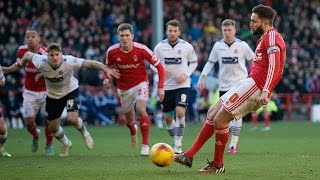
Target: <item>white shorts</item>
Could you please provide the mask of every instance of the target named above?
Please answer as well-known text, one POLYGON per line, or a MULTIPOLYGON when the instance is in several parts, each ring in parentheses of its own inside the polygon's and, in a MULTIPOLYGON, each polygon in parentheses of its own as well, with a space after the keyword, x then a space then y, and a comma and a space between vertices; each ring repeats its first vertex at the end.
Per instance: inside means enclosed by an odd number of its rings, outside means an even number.
POLYGON ((255 82, 252 78, 247 78, 240 81, 221 97, 220 97, 223 107, 237 120, 243 117, 253 111, 255 111, 260 107, 262 106, 262 103, 260 103, 259 98, 261 95, 261 91, 258 87, 255 82))
POLYGON ((23 92, 23 117, 26 118, 32 117, 36 117, 37 114, 40 109, 40 111, 41 115, 45 115, 46 96, 46 91, 37 92, 24 89, 23 92))
POLYGON ((124 113, 128 112, 137 100, 145 101, 146 102, 148 101, 149 93, 149 86, 147 81, 144 81, 139 84, 127 90, 125 90, 117 89, 118 95, 120 96, 121 106, 124 113))

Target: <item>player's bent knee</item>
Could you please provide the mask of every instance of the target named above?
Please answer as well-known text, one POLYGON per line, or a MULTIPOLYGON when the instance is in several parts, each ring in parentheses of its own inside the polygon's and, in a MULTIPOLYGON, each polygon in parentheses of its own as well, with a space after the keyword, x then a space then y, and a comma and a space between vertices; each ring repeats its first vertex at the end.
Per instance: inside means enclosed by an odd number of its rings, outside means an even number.
POLYGON ((29 128, 33 127, 35 122, 35 118, 31 117, 27 118, 25 120, 27 128, 29 128))

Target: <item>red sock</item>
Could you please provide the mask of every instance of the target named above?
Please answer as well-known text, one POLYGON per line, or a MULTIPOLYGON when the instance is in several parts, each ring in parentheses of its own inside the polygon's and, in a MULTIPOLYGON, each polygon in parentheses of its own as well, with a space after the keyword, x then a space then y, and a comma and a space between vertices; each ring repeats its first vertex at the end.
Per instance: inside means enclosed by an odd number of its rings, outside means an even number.
POLYGON ((136 133, 136 128, 134 127, 135 123, 131 124, 130 125, 128 124, 125 125, 129 128, 130 132, 131 135, 135 135, 136 133))
POLYGON ((207 119, 204 124, 204 125, 198 135, 196 139, 190 148, 184 153, 186 157, 193 157, 201 148, 206 142, 214 133, 214 127, 213 122, 207 119))
POLYGON ((270 114, 267 112, 263 114, 264 122, 266 127, 269 127, 270 125, 270 114))
POLYGON ((258 125, 258 115, 255 111, 254 114, 253 112, 251 116, 252 118, 252 122, 254 127, 257 127, 258 125))
POLYGON ((48 124, 46 119, 45 121, 45 131, 46 141, 46 145, 52 145, 53 135, 50 131, 48 127, 48 124))
POLYGON ((138 118, 140 123, 140 129, 142 136, 142 144, 148 145, 149 144, 148 140, 149 136, 150 120, 148 116, 149 115, 144 115, 146 116, 140 117, 138 118))
POLYGON ((34 138, 37 139, 39 138, 39 132, 38 134, 36 123, 34 122, 32 127, 31 128, 27 127, 27 130, 31 133, 29 134, 33 135, 34 138))
POLYGON ((223 161, 225 148, 229 138, 229 128, 227 127, 223 128, 216 128, 216 139, 215 146, 214 159, 213 163, 217 166, 219 167, 223 166, 223 161))

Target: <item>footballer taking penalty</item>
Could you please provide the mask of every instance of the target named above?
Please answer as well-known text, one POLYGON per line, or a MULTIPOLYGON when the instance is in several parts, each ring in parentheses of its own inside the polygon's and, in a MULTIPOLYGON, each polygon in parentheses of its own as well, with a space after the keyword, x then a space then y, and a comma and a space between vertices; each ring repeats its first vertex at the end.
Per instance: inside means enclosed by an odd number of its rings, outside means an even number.
POLYGON ((261 37, 258 41, 253 62, 252 70, 248 78, 239 81, 237 85, 232 87, 227 93, 223 95, 215 105, 209 109, 206 122, 192 145, 184 154, 176 155, 175 157, 175 161, 186 166, 191 167, 194 156, 206 142, 215 133, 216 135, 214 157, 212 161, 208 163, 208 165, 198 171, 201 173, 224 173, 225 171, 223 159, 224 159, 224 152, 229 136, 229 131, 228 124, 233 119, 239 119, 262 106, 268 104, 272 91, 279 82, 282 76, 286 57, 286 45, 281 35, 273 26, 273 21, 276 15, 275 10, 268 6, 260 5, 254 7, 252 10, 250 25, 251 30, 254 35, 261 35, 261 37))

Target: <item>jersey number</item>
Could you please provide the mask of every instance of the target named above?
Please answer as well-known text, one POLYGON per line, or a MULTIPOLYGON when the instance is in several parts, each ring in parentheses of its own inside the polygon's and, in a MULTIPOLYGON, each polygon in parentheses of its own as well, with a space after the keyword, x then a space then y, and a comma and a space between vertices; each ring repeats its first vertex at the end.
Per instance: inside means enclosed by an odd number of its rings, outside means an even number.
POLYGON ((182 103, 186 102, 187 97, 186 94, 181 94, 181 102, 184 102, 182 103))
POLYGON ((72 109, 74 105, 74 100, 73 99, 69 99, 67 102, 67 109, 72 109))

